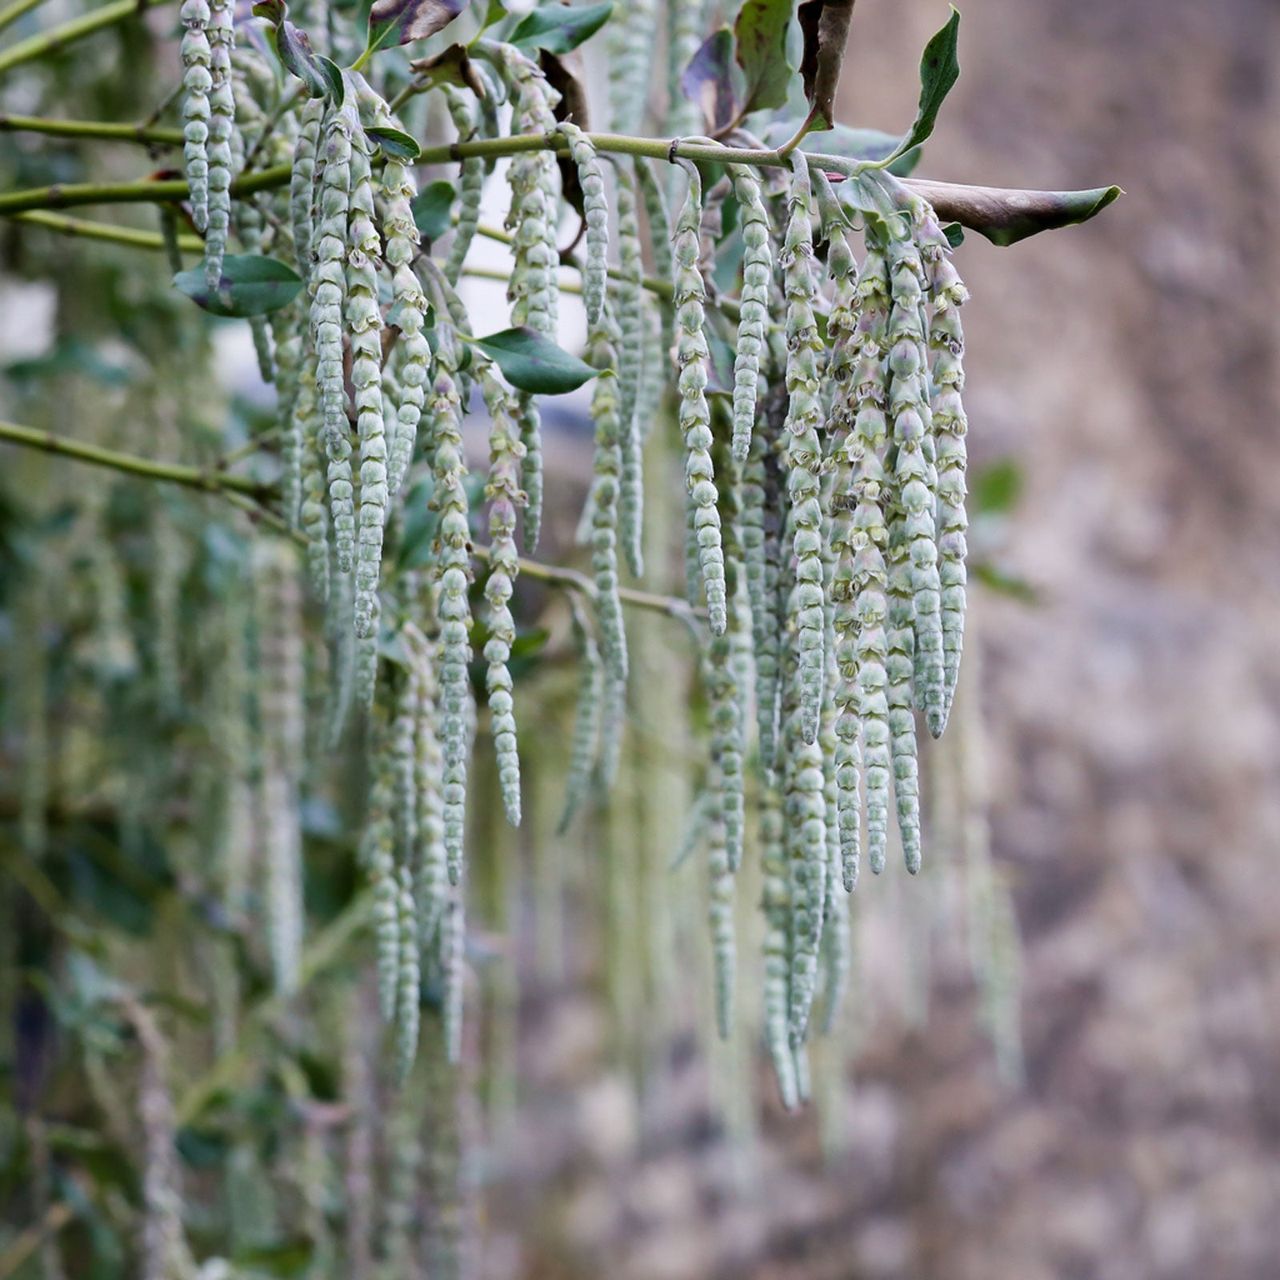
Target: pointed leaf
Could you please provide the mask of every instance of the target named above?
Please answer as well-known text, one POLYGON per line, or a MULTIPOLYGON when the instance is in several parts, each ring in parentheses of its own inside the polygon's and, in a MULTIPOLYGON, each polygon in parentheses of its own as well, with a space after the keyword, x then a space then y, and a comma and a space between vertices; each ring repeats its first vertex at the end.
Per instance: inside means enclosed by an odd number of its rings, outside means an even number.
POLYGON ((203 266, 176 274, 173 279, 174 286, 211 314, 228 317, 243 317, 266 314, 286 306, 300 290, 302 281, 287 265, 273 258, 254 255, 228 255, 224 260, 222 277, 216 292, 210 292, 207 286, 203 266))
POLYGON ((586 41, 608 21, 614 8, 612 0, 572 8, 556 2, 545 4, 526 15, 511 35, 510 42, 523 49, 542 49, 555 54, 568 53, 586 41))
POLYGON ((414 138, 401 130, 384 126, 370 126, 365 129, 366 136, 377 144, 389 158, 401 161, 413 161, 420 155, 421 148, 414 138))
POLYGON ((440 180, 430 184, 412 200, 410 207, 417 227, 423 237, 431 241, 439 239, 451 226, 453 204, 457 194, 456 184, 448 180, 440 180))
POLYGON ((931 39, 926 46, 920 65, 921 92, 915 122, 899 146, 896 154, 900 154, 925 141, 931 134, 939 111, 945 98, 957 80, 960 72, 957 56, 959 13, 953 6, 950 19, 931 39))
POLYGON ((909 187, 929 202, 942 222, 955 222, 984 236, 994 244, 1008 246, 1037 233, 1089 221, 1124 193, 1118 186, 1075 191, 1033 191, 982 187, 918 180, 912 180, 909 187))
POLYGON ((303 82, 309 96, 326 98, 339 103, 343 100, 344 88, 341 70, 329 59, 313 51, 308 34, 286 19, 287 7, 283 0, 261 0, 253 8, 253 13, 273 23, 271 37, 281 63, 285 69, 303 82))
POLYGON ((741 114, 741 101, 733 83, 733 32, 727 27, 720 27, 701 45, 681 75, 681 88, 685 96, 700 108, 708 133, 715 133, 731 125, 741 114))
POLYGON ((393 44, 401 45, 429 38, 449 24, 467 7, 469 0, 375 0, 369 11, 369 20, 367 46, 372 50, 393 44))
POLYGON ((469 340, 493 359, 509 383, 516 389, 532 393, 554 395, 575 390, 599 372, 577 357, 565 351, 549 339, 527 327, 520 327, 469 340))
POLYGON ((834 125, 834 99, 838 87, 855 0, 805 0, 800 4, 797 15, 803 36, 803 54, 800 68, 806 97, 810 104, 813 128, 822 129, 834 125))
MULTIPOLYGON (((799 145, 805 152, 830 154, 853 160, 879 162, 895 155, 901 137, 875 129, 850 127, 838 124, 818 133, 808 134, 799 145)), ((774 122, 765 132, 765 142, 771 146, 780 146, 795 134, 801 123, 797 118, 774 122)), ((917 166, 922 154, 921 148, 916 147, 898 156, 888 167, 889 172, 900 177, 908 176, 917 166)))
POLYGON ((737 63, 742 68, 746 85, 743 114, 762 109, 775 109, 786 106, 788 89, 794 70, 787 61, 786 46, 794 0, 746 0, 734 24, 737 63))

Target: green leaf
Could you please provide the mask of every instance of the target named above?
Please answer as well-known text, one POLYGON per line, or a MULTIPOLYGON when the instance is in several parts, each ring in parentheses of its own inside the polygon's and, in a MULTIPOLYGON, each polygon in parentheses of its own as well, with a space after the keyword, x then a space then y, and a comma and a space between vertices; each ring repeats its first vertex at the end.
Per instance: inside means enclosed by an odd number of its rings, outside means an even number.
POLYGON ((741 114, 740 100, 732 81, 734 36, 729 27, 720 27, 700 46, 681 75, 680 85, 684 96, 700 108, 708 132, 715 133, 731 125, 741 114))
POLYGON ((560 3, 544 4, 527 15, 516 27, 510 38, 510 43, 525 49, 541 49, 556 54, 564 54, 578 47, 594 34, 609 20, 613 10, 612 0, 570 8, 560 3))
POLYGON ((402 45, 429 38, 453 21, 467 6, 470 0, 375 0, 369 11, 367 49, 373 51, 391 44, 402 45))
POLYGON ((960 71, 957 55, 959 13, 953 6, 950 19, 931 39, 926 46, 920 64, 921 91, 915 122, 899 146, 896 154, 902 154, 926 140, 931 134, 939 111, 945 98, 959 77, 960 71))
POLYGON ((1023 473, 1018 463, 1013 458, 1006 458, 991 464, 977 471, 970 479, 971 497, 970 502, 972 511, 981 514, 1003 514, 1011 511, 1021 496, 1023 485, 1023 473))
POLYGON ((388 158, 401 161, 414 161, 420 154, 421 149, 415 138, 400 130, 385 126, 372 126, 365 129, 366 136, 379 146, 388 158))
POLYGON ((303 282, 287 265, 273 258, 254 255, 228 255, 224 259, 222 276, 216 291, 211 293, 207 287, 203 266, 174 275, 173 284, 210 314, 228 317, 243 317, 267 314, 286 306, 299 292, 303 282))
POLYGON ((825 129, 834 124, 834 99, 838 87, 855 0, 805 0, 799 7, 797 15, 803 36, 801 71, 805 94, 811 108, 810 118, 814 129, 825 129))
POLYGON ((448 180, 439 180, 428 185, 411 202, 411 208, 417 228, 422 236, 432 241, 440 238, 451 227, 453 203, 457 195, 457 184, 448 180))
POLYGON ((331 60, 313 51, 308 34, 286 19, 287 7, 283 0, 260 0, 251 11, 257 16, 265 18, 273 24, 272 38, 278 57, 286 70, 301 80, 310 96, 326 98, 338 103, 342 102, 345 90, 341 70, 331 60))
POLYGON ((509 383, 517 389, 531 393, 552 395, 566 393, 581 386, 599 372, 577 357, 565 351, 549 339, 526 326, 501 331, 483 338, 475 338, 468 340, 493 359, 509 383))
POLYGON ((964 241, 964 228, 957 222, 950 222, 943 225, 942 230, 949 244, 952 249, 958 248, 964 241))
POLYGON ((794 70, 787 61, 786 46, 793 4, 791 0, 746 0, 734 24, 736 44, 735 58, 743 72, 746 84, 743 114, 757 110, 783 108, 786 104, 788 89, 794 70))

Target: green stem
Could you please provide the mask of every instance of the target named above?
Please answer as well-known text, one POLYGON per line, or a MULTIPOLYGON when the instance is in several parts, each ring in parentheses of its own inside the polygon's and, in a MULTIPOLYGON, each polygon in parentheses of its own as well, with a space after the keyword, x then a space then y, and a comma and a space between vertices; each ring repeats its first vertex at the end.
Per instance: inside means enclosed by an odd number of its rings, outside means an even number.
MULTIPOLYGON (((42 227, 60 234, 163 252, 167 248, 163 234, 116 226, 47 211, 30 211, 15 216, 15 221, 42 227)), ((198 254, 203 253, 203 241, 197 236, 179 236, 176 243, 181 250, 198 254)))
POLYGON ((58 137, 141 143, 146 145, 177 146, 183 144, 183 134, 181 130, 111 122, 48 119, 41 117, 0 114, 0 132, 29 132, 58 137))
POLYGON ((79 442, 57 434, 7 422, 0 421, 0 441, 5 441, 151 480, 174 484, 211 493, 233 492, 261 502, 270 497, 270 490, 253 480, 180 464, 158 462, 95 445, 79 442))
POLYGON ((115 2, 15 44, 0 54, 0 74, 13 67, 44 56, 85 36, 144 11, 153 4, 164 3, 168 0, 115 0, 115 2))
POLYGON ((14 0, 9 6, 0 11, 0 32, 26 13, 44 1, 42 0, 14 0))

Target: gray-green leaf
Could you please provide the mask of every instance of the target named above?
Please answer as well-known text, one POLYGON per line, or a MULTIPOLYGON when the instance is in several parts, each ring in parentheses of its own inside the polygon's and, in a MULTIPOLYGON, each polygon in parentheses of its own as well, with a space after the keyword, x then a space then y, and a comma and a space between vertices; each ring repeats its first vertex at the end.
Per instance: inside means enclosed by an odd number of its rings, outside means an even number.
POLYGON ((746 84, 743 113, 764 109, 780 108, 786 105, 787 93, 793 71, 786 58, 787 35, 793 6, 792 0, 746 0, 735 21, 736 61, 742 69, 746 84))
POLYGON ((449 24, 467 7, 469 0, 376 0, 370 8, 367 45, 372 50, 391 44, 401 45, 429 38, 449 24))
POLYGON ((681 74, 680 86, 684 96, 700 108, 708 132, 716 133, 732 124, 740 115, 740 102, 733 84, 733 32, 727 27, 720 27, 704 41, 681 74))
POLYGON ((365 129, 366 136, 378 145, 389 158, 401 161, 413 161, 419 156, 421 149, 417 141, 410 135, 400 130, 385 126, 370 126, 365 129))
POLYGON ((600 372, 527 326, 509 329, 481 338, 470 339, 473 344, 493 359, 508 382, 517 389, 535 394, 561 394, 577 389, 600 372))
POLYGON ((456 184, 447 180, 439 180, 430 184, 412 200, 410 207, 418 230, 425 239, 432 241, 440 238, 450 227, 452 220, 452 211, 457 192, 456 184))
POLYGON ((555 54, 564 54, 576 48, 587 40, 607 22, 613 11, 613 0, 576 7, 568 7, 558 2, 545 4, 526 15, 511 35, 510 42, 518 47, 529 49, 543 49, 555 54))
POLYGON ((203 266, 176 274, 172 282, 182 292, 211 314, 228 317, 245 317, 266 314, 288 305, 301 288, 302 280, 287 265, 273 258, 254 255, 229 255, 224 258, 221 278, 217 290, 212 292, 208 289, 203 266))
POLYGON ((930 136, 943 101, 958 78, 960 71, 957 55, 959 13, 953 6, 950 19, 931 39, 926 46, 920 64, 921 91, 916 119, 895 153, 901 154, 920 144, 930 136))

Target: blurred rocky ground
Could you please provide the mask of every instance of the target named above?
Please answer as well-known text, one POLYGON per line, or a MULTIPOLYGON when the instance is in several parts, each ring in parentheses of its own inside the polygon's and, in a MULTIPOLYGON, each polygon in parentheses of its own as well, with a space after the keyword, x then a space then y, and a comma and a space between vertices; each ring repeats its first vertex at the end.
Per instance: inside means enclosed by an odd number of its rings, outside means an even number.
MULTIPOLYGON (((980 462, 1011 456, 1026 479, 1005 562, 1040 591, 1039 605, 984 599, 984 707, 992 769, 995 857, 1011 874, 1024 946, 1025 1084, 1003 1087, 977 1021, 972 987, 941 952, 926 1021, 878 1017, 849 1069, 842 1113, 845 1154, 824 1163, 812 1117, 785 1120, 769 1106, 749 1176, 707 1110, 700 1048, 677 1045, 643 1124, 608 1061, 598 1004, 573 983, 529 996, 520 1044, 521 1102, 485 1201, 485 1273, 495 1277, 810 1280, 1272 1280, 1280 1268, 1280 901, 1273 865, 1280 829, 1280 518, 1277 349, 1280 7, 1271 0, 967 0, 962 28, 962 75, 923 166, 937 178, 1064 189, 1119 182, 1129 194, 1095 223, 999 250, 972 236, 957 257, 975 297, 966 314, 972 449, 980 462)), ((912 114, 917 54, 945 7, 861 0, 842 111, 848 120, 890 128, 912 114)))

